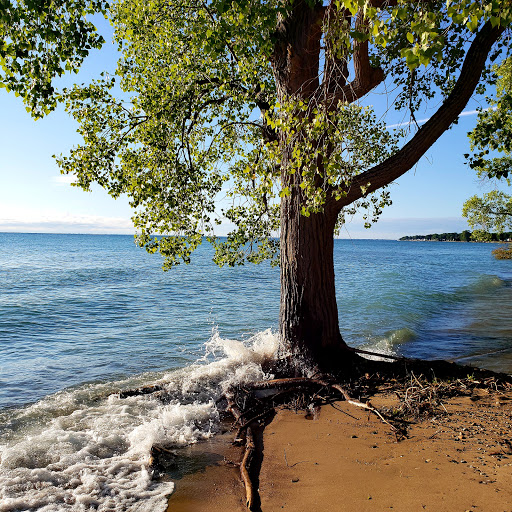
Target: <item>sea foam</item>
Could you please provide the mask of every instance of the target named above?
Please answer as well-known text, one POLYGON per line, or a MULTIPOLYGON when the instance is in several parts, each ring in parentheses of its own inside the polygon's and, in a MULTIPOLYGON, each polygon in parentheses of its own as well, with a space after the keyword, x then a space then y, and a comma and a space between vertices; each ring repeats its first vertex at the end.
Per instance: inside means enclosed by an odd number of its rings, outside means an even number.
POLYGON ((91 510, 115 512, 120 511, 155 512, 166 509, 167 498, 173 491, 174 483, 153 481, 149 463, 151 446, 156 443, 180 447, 211 437, 218 431, 219 417, 216 401, 230 385, 267 377, 261 369, 261 362, 275 353, 278 345, 277 336, 270 331, 263 331, 245 342, 223 339, 215 331, 207 344, 204 358, 196 364, 177 371, 146 374, 121 381, 85 385, 50 396, 28 407, 1 411, 0 446, 0 511, 78 512, 91 510), (164 389, 165 401, 147 395, 120 398, 118 391, 157 383, 164 389))

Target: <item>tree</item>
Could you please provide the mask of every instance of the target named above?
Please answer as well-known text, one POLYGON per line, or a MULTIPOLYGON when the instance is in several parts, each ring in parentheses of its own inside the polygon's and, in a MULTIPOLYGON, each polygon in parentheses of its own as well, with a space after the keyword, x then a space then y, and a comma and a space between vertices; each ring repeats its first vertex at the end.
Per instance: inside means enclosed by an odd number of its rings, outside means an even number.
POLYGON ((495 188, 481 197, 474 195, 464 203, 462 213, 468 220, 468 224, 478 230, 473 233, 473 237, 479 240, 487 240, 491 231, 502 233, 508 229, 512 229, 512 196, 502 191, 497 188, 498 182, 511 186, 509 175, 512 171, 512 60, 509 56, 498 66, 494 66, 493 71, 497 79, 496 97, 488 97, 489 108, 480 112, 477 125, 473 131, 468 134, 473 152, 466 155, 470 167, 476 171, 478 177, 494 184, 495 188), (496 157, 496 152, 504 154, 496 157))
POLYGON ((504 231, 512 229, 512 196, 498 190, 492 190, 481 197, 473 196, 464 203, 463 210, 463 216, 467 218, 470 226, 478 229, 472 233, 474 238, 480 240, 486 240, 491 232, 503 233, 504 231))
POLYGON ((511 22, 511 9, 505 2, 481 1, 332 0, 326 4, 313 0, 276 1, 236 0, 119 0, 112 5, 109 13, 121 54, 115 76, 105 74, 92 84, 73 87, 56 96, 79 122, 84 143, 58 160, 63 172, 77 176, 77 185, 87 190, 94 181, 115 197, 127 193, 134 210, 139 244, 151 252, 160 251, 169 266, 188 261, 206 233, 216 249, 215 259, 218 264, 236 265, 279 256, 281 271, 280 333, 284 350, 322 369, 343 368, 353 357, 340 335, 333 268, 333 237, 346 215, 363 208, 367 225, 376 220, 390 200, 386 187, 416 164, 429 147, 455 122, 476 89, 487 82, 490 61, 500 57, 505 47, 500 38, 511 22), (369 105, 369 95, 386 81, 394 85, 394 107, 408 112, 414 126, 416 112, 430 103, 438 106, 429 121, 415 131, 387 129, 369 105), (236 226, 225 241, 214 237, 218 198, 227 193, 229 203, 221 213, 236 226), (279 231, 279 245, 271 236, 279 231))
POLYGON ((469 242, 471 238, 471 232, 467 230, 465 230, 461 233, 460 237, 460 241, 465 242, 469 242))

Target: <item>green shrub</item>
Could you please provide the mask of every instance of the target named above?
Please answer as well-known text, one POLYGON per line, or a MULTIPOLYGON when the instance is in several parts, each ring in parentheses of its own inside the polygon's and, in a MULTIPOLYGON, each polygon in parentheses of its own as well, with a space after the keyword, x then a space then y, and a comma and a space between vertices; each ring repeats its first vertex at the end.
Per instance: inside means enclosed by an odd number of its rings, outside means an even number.
POLYGON ((509 246, 502 246, 495 249, 492 252, 496 259, 512 259, 512 244, 507 245, 509 246))

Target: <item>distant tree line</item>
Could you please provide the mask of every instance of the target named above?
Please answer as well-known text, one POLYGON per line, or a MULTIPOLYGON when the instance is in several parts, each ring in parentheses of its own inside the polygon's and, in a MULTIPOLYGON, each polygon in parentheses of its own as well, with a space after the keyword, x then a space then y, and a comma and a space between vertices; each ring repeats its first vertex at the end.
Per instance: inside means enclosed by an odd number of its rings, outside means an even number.
POLYGON ((480 241, 501 242, 512 241, 512 232, 494 233, 486 233, 484 234, 480 231, 473 232, 466 230, 460 233, 452 232, 454 233, 443 233, 439 234, 437 233, 425 235, 403 236, 399 240, 404 241, 452 241, 467 242, 476 240, 480 241))

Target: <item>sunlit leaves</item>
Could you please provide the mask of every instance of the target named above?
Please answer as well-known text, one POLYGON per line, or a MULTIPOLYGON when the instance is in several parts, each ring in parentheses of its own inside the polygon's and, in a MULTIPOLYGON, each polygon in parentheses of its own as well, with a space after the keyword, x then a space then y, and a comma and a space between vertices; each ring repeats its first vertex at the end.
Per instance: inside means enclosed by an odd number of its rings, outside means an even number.
POLYGON ((245 259, 256 261, 275 253, 275 247, 266 239, 277 230, 276 206, 273 202, 273 171, 268 172, 267 148, 260 143, 265 123, 254 115, 255 108, 264 103, 274 88, 268 57, 270 28, 274 26, 278 10, 271 2, 266 5, 244 3, 234 4, 194 1, 185 3, 161 1, 139 2, 119 0, 112 7, 111 14, 117 41, 122 52, 116 79, 122 91, 114 96, 114 83, 106 78, 89 86, 75 87, 61 95, 68 111, 77 119, 84 142, 67 156, 58 160, 63 172, 73 172, 78 178, 78 185, 88 189, 91 182, 97 182, 115 197, 126 194, 135 210, 134 223, 138 231, 137 242, 151 252, 158 251, 165 257, 167 266, 190 261, 190 255, 205 235, 210 235, 217 246, 219 263, 235 264, 245 259), (240 261, 230 256, 213 234, 219 212, 215 203, 225 195, 244 202, 243 208, 225 208, 224 216, 237 225, 237 233, 227 240, 242 246, 249 244, 240 261))
MULTIPOLYGON (((468 134, 471 144, 472 153, 466 156, 470 167, 476 171, 478 176, 485 180, 499 180, 511 187, 512 165, 512 58, 508 57, 500 66, 494 66, 494 72, 497 78, 496 89, 497 93, 495 99, 489 98, 490 108, 480 111, 477 125, 473 131, 468 134)), ((482 195, 482 197, 473 196, 464 203, 462 215, 467 218, 470 226, 478 229, 483 232, 501 232, 512 229, 512 196, 496 189, 482 195)), ((484 237, 477 233, 478 238, 484 237)))
POLYGON ((54 0, 50 1, 4 0, 0 4, 0 86, 22 97, 30 113, 37 118, 49 113, 57 105, 53 80, 67 72, 77 72, 83 60, 89 53, 91 49, 100 48, 104 41, 89 18, 95 13, 104 13, 108 6, 107 2, 100 0, 54 0))
MULTIPOLYGON (((512 19, 512 8, 509 3, 496 0, 434 0, 427 2, 412 2, 405 0, 379 3, 380 7, 370 7, 370 0, 337 0, 338 13, 344 13, 346 8, 353 17, 365 16, 362 26, 338 24, 340 28, 338 32, 331 30, 325 31, 331 39, 330 46, 335 49, 339 58, 350 59, 360 41, 368 41, 371 49, 371 60, 374 66, 380 66, 400 91, 394 105, 397 110, 409 109, 412 118, 421 107, 440 93, 445 97, 450 93, 460 72, 468 44, 486 24, 503 29, 510 26, 512 19)), ((503 39, 495 47, 490 56, 490 63, 507 51, 507 40, 503 39)), ((486 82, 490 84, 490 64, 483 72, 483 80, 476 91, 481 95, 485 90, 486 82)))
MULTIPOLYGON (((90 85, 70 89, 60 96, 79 123, 84 142, 59 162, 63 171, 74 173, 83 189, 96 181, 115 197, 126 194, 134 208, 139 244, 164 255, 168 266, 189 261, 192 253, 206 234, 215 246, 217 264, 237 265, 276 256, 278 246, 272 238, 279 230, 279 202, 300 194, 300 213, 305 216, 323 212, 328 201, 341 201, 354 186, 363 197, 343 210, 340 219, 362 209, 366 225, 374 221, 391 201, 387 190, 368 195, 370 184, 357 178, 398 151, 400 137, 375 118, 371 109, 343 102, 328 104, 326 94, 281 93, 279 103, 272 67, 277 26, 293 6, 277 0, 149 0, 117 0, 109 11, 121 55, 114 83, 108 76, 90 85), (215 237, 215 226, 226 220, 234 227, 225 241, 215 237)), ((495 0, 482 2, 433 0, 429 3, 400 0, 373 7, 367 0, 339 0, 331 16, 322 20, 324 56, 336 60, 346 75, 354 72, 353 56, 368 42, 372 69, 381 68, 397 88, 396 107, 416 112, 424 101, 433 99, 439 90, 446 97, 457 79, 469 44, 485 23, 505 28, 510 22, 510 9, 495 0)), ((341 76, 340 88, 351 81, 349 76, 341 76)), ((315 77, 322 89, 322 76, 315 77)))
POLYGON ((493 67, 497 78, 496 90, 497 94, 495 98, 489 98, 489 108, 480 111, 477 125, 473 131, 468 134, 471 142, 472 154, 466 155, 470 167, 475 170, 480 177, 485 176, 492 178, 507 178, 512 171, 512 58, 508 58, 499 66, 493 67))
MULTIPOLYGON (((372 7, 370 0, 337 0, 337 9, 347 9, 353 17, 362 12, 370 28, 365 37, 373 44, 385 47, 400 40, 404 37, 408 44, 400 46, 400 56, 405 59, 409 68, 414 69, 422 65, 426 66, 434 59, 442 61, 447 34, 454 31, 474 33, 488 21, 494 26, 507 27, 512 21, 512 6, 506 2, 495 0, 436 0, 428 3, 405 0, 398 0, 394 2, 383 2, 380 7, 372 7)), ((361 39, 361 33, 353 31, 346 35, 347 41, 351 38, 361 39)))
MULTIPOLYGON (((335 109, 327 109, 303 100, 290 99, 286 105, 278 104, 269 114, 269 122, 273 127, 278 127, 283 135, 283 143, 291 154, 286 172, 290 174, 301 173, 300 187, 304 195, 302 214, 308 216, 312 213, 321 212, 328 196, 333 195, 335 199, 340 199, 352 185, 354 178, 366 170, 382 161, 398 150, 399 137, 386 129, 384 124, 377 121, 371 108, 340 102, 335 109)), ((291 194, 288 187, 283 187, 280 193, 281 197, 291 194)), ((363 196, 367 192, 362 190, 363 196)))
POLYGON ((487 233, 495 231, 499 233, 512 230, 512 196, 498 190, 494 190, 486 193, 481 197, 473 196, 465 202, 463 209, 462 215, 468 219, 468 224, 473 228, 487 233))

